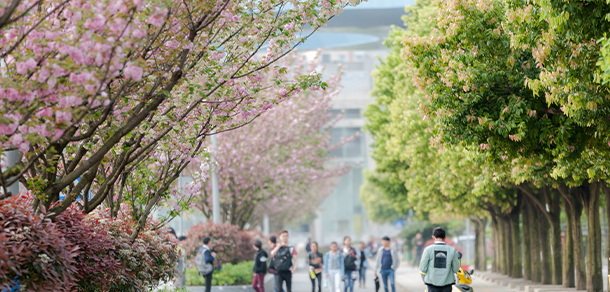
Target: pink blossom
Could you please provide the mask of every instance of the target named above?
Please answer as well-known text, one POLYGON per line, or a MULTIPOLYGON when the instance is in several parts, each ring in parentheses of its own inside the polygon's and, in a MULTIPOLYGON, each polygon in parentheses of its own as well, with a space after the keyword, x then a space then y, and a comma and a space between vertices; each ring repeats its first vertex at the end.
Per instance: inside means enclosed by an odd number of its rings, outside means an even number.
POLYGON ((214 51, 212 52, 211 53, 211 58, 214 59, 220 59, 224 58, 225 54, 224 52, 220 51, 214 51))
POLYGON ((150 16, 146 21, 146 23, 150 24, 158 28, 162 26, 164 22, 164 19, 168 12, 167 8, 160 9, 158 7, 156 13, 150 16))
POLYGON ((181 44, 177 41, 175 40, 171 40, 167 42, 166 41, 165 46, 168 48, 173 50, 174 49, 178 48, 180 45, 181 44))
POLYGON ((23 139, 22 135, 19 133, 18 133, 12 136, 12 144, 18 147, 21 151, 25 153, 28 152, 30 144, 29 141, 23 139))
POLYGON ((290 22, 290 23, 284 25, 284 28, 288 30, 293 30, 294 26, 294 22, 290 22))
POLYGON ((29 58, 24 62, 20 62, 16 64, 17 73, 22 75, 27 73, 30 70, 36 69, 37 63, 33 58, 29 58))
POLYGON ((136 29, 132 31, 132 36, 136 38, 140 39, 146 36, 147 34, 145 30, 140 29, 136 29))
POLYGON ((76 105, 80 105, 82 103, 82 99, 73 95, 68 95, 70 96, 61 96, 59 99, 58 106, 64 108, 71 107, 76 105))
POLYGON ((136 81, 140 81, 142 78, 143 73, 143 69, 142 68, 132 64, 128 64, 123 71, 125 77, 132 79, 136 81))
POLYGON ((57 111, 55 114, 56 118, 56 120, 58 123, 67 122, 65 123, 70 123, 72 116, 70 112, 57 111))
POLYGON ((53 114, 53 109, 49 107, 47 107, 42 109, 36 114, 38 118, 46 117, 51 117, 53 114))

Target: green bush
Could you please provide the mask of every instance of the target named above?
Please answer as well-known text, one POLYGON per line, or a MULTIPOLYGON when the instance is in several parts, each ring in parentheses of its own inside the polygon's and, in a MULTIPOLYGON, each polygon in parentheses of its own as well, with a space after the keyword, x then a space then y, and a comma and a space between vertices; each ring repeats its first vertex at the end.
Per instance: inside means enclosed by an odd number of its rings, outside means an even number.
MULTIPOLYGON (((223 265, 221 270, 215 270, 213 276, 212 285, 216 286, 229 285, 249 285, 252 283, 253 275, 253 261, 248 261, 246 262, 242 262, 234 265, 229 263, 223 265)), ((201 286, 205 285, 205 280, 203 276, 199 275, 196 268, 187 269, 186 274, 186 280, 187 286, 201 286)))

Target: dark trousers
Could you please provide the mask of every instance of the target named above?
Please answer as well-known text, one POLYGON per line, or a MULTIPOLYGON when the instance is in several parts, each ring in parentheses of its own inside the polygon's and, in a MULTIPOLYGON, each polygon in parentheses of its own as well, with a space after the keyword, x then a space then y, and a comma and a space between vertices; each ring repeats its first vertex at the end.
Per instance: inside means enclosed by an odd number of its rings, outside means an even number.
POLYGON ((427 291, 430 292, 451 292, 453 284, 441 287, 428 284, 427 285, 427 291))
POLYGON ((252 286, 255 291, 258 292, 263 292, 265 291, 264 282, 265 273, 257 273, 253 278, 253 282, 252 286))
POLYGON ((211 292, 212 278, 213 273, 207 274, 209 275, 204 276, 205 282, 205 292, 211 292))
POLYGON ((286 283, 286 291, 288 292, 292 292, 291 288, 292 280, 292 274, 289 270, 288 272, 277 272, 276 277, 276 285, 278 290, 281 290, 284 282, 286 283))
POLYGON ((319 292, 323 291, 321 289, 322 276, 321 273, 315 274, 316 276, 316 278, 311 279, 312 285, 312 292, 315 292, 316 288, 315 290, 316 284, 316 279, 317 281, 318 285, 318 290, 319 292))

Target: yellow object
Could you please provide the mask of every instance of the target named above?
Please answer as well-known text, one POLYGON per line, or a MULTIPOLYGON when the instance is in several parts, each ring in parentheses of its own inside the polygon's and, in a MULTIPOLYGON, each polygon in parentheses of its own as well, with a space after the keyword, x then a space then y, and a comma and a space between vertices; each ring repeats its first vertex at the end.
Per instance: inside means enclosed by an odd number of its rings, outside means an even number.
POLYGON ((458 272, 457 273, 458 279, 458 283, 461 284, 470 284, 472 283, 472 279, 470 275, 461 268, 460 268, 458 272))
POLYGON ((310 277, 311 279, 315 279, 316 277, 316 275, 314 271, 312 270, 310 270, 309 273, 310 273, 310 277))

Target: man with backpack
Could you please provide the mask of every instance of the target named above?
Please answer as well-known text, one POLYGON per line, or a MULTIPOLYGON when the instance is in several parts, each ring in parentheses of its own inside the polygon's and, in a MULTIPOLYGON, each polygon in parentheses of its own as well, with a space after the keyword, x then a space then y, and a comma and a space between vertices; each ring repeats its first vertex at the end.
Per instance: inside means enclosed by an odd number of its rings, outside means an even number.
POLYGON ((345 273, 344 271, 345 279, 345 285, 344 292, 349 292, 347 291, 353 292, 354 283, 358 276, 358 272, 359 254, 355 248, 351 247, 351 239, 348 235, 344 239, 344 246, 342 251, 344 258, 344 265, 345 273))
POLYGON ((274 265, 273 265, 276 272, 276 286, 278 290, 282 289, 283 283, 286 283, 286 292, 292 292, 292 274, 296 272, 298 266, 297 253, 295 248, 288 245, 288 240, 289 238, 288 231, 282 230, 279 234, 280 243, 271 251, 271 255, 273 258, 274 265))
POLYGON ((212 277, 214 268, 213 265, 216 255, 216 253, 211 251, 208 245, 211 240, 210 237, 204 237, 203 242, 203 246, 199 250, 196 257, 196 264, 199 274, 204 275, 205 283, 205 292, 211 292, 212 277))
MULTIPOLYGON (((277 283, 277 275, 274 266, 273 256, 269 258, 268 272, 274 276, 274 292, 283 292, 283 289, 280 287, 278 290, 277 283)), ((270 252, 276 248, 277 244, 277 237, 275 236, 271 236, 268 243, 271 247, 270 252)))

